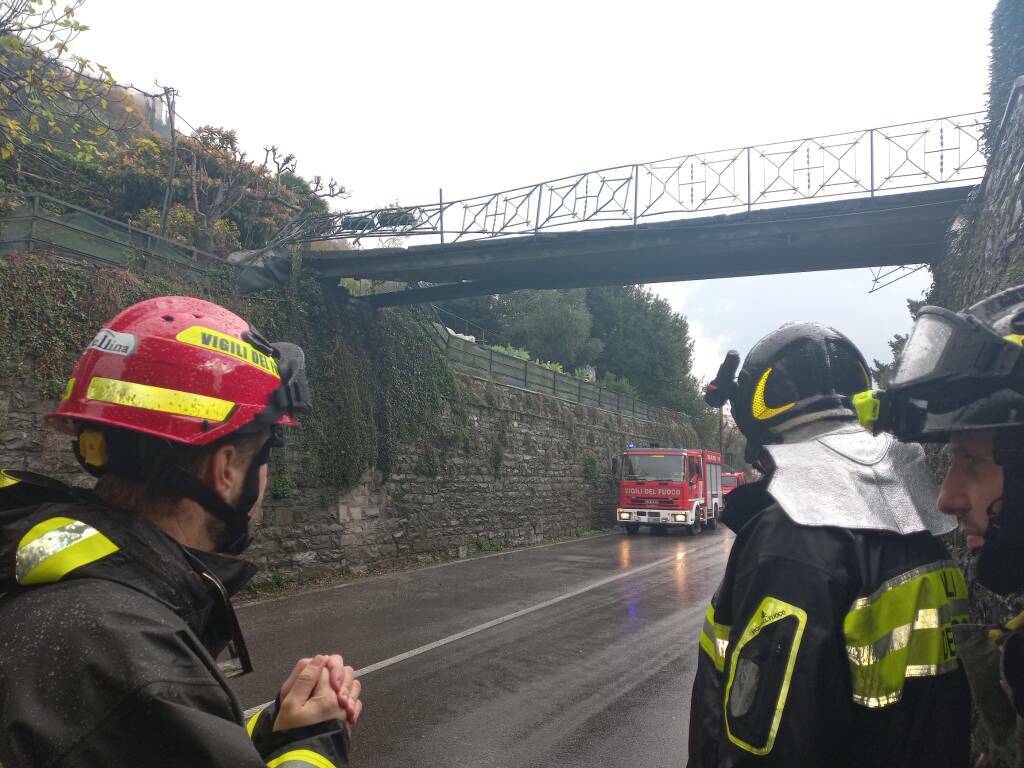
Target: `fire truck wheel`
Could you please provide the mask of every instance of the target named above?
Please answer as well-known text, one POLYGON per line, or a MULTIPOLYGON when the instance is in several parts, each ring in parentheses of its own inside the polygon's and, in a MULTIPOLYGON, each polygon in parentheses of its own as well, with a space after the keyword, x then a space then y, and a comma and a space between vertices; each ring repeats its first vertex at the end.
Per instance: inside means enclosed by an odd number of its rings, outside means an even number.
POLYGON ((632 536, 638 534, 639 530, 639 524, 631 523, 624 526, 627 534, 632 536))
POLYGON ((714 515, 711 519, 707 521, 707 528, 714 531, 717 527, 719 512, 717 505, 714 510, 714 515))

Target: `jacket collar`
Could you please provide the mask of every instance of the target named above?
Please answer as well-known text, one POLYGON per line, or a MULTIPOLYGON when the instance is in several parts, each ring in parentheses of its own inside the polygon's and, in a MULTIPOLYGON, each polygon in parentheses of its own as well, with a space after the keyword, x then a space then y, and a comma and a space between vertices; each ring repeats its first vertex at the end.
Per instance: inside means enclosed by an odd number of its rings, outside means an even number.
POLYGON ((98 556, 88 560, 78 557, 72 559, 70 569, 50 568, 37 584, 86 578, 106 580, 120 584, 160 602, 184 620, 214 656, 232 639, 242 644, 235 619, 229 598, 249 580, 256 570, 252 565, 236 558, 188 549, 139 515, 108 507, 91 494, 70 490, 65 499, 4 511, 0 522, 0 593, 33 588, 25 584, 25 542, 34 536, 43 543, 38 533, 49 528, 51 547, 34 557, 41 562, 47 558, 69 553, 76 534, 98 556))

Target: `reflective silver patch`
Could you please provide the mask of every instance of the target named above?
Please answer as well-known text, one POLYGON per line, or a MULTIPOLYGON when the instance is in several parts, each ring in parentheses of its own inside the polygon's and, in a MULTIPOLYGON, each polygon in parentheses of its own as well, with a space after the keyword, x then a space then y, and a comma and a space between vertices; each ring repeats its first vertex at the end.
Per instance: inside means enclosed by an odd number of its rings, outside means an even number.
POLYGON ((31 542, 19 548, 16 554, 16 580, 21 583, 34 569, 48 559, 69 547, 93 536, 99 533, 96 529, 81 521, 73 521, 61 527, 48 532, 31 542))
POLYGON ((741 656, 738 661, 734 678, 728 694, 729 700, 729 713, 734 717, 742 717, 748 713, 753 705, 760 676, 760 671, 758 665, 750 659, 741 656))
POLYGON ((824 424, 807 435, 790 435, 797 441, 765 446, 777 466, 767 489, 795 523, 810 526, 831 526, 907 534, 924 531, 937 535, 949 532, 957 525, 954 517, 940 513, 936 505, 938 489, 926 464, 924 452, 919 445, 901 443, 888 435, 873 436, 858 426, 846 424, 838 427, 824 424))

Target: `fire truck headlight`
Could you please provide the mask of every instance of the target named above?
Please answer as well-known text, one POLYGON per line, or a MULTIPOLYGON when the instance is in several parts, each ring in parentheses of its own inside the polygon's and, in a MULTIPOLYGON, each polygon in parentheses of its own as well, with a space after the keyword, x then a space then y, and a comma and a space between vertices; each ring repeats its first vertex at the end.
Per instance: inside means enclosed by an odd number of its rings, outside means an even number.
POLYGON ((673 517, 675 522, 685 522, 687 518, 687 514, 674 514, 673 517))
POLYGON ((631 513, 622 509, 618 509, 618 518, 621 520, 631 520, 631 513))

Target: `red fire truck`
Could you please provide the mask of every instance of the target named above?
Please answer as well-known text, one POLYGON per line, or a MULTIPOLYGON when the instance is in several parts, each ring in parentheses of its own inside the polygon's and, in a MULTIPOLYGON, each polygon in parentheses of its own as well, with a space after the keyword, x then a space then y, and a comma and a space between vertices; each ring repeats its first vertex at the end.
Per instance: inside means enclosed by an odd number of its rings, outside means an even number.
POLYGON ((620 492, 617 520, 631 535, 637 533, 641 525, 649 525, 652 533, 663 534, 672 528, 682 528, 692 535, 706 527, 714 529, 723 503, 721 454, 713 451, 681 448, 667 449, 630 449, 623 453, 619 467, 620 492))
POLYGON ((736 487, 746 484, 747 481, 745 472, 722 472, 722 491, 723 495, 727 495, 736 487))

